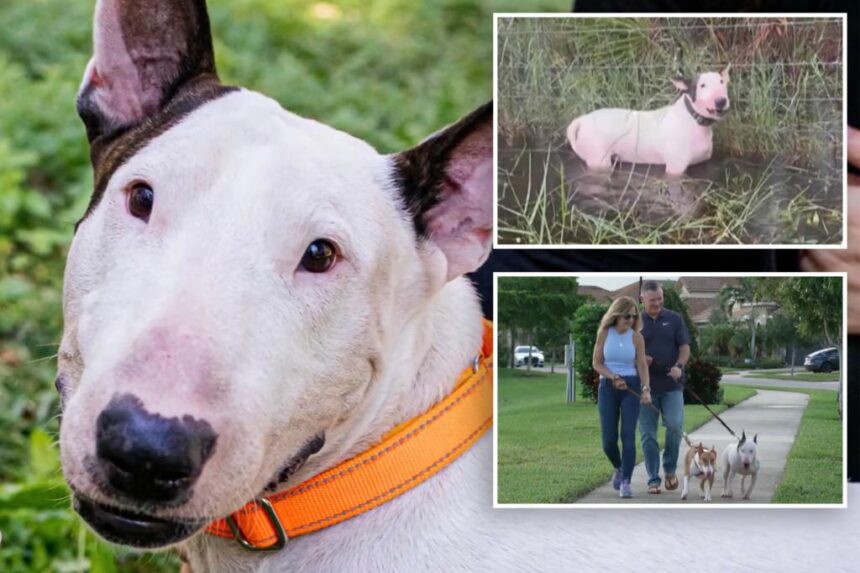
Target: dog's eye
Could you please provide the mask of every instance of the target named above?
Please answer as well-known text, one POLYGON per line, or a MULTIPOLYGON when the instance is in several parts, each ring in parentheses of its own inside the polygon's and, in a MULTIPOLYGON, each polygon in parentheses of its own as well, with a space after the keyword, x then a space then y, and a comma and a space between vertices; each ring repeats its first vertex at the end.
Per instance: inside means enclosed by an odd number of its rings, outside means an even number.
POLYGON ((331 269, 335 264, 337 257, 337 251, 333 243, 325 239, 315 239, 307 248, 301 260, 300 266, 307 271, 314 273, 322 273, 331 269))
POLYGON ((700 88, 705 88, 705 84, 704 83, 700 85, 700 88))
POLYGON ((127 201, 128 209, 131 215, 144 221, 148 222, 153 207, 154 199, 154 193, 150 186, 145 183, 135 183, 129 191, 127 201))

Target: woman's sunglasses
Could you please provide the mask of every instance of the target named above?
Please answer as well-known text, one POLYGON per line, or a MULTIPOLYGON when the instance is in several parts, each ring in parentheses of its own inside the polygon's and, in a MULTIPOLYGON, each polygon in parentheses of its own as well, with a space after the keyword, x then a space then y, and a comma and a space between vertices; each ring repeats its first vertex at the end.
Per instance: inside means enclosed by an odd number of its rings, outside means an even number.
POLYGON ((629 320, 633 320, 636 319, 638 315, 636 314, 628 314, 626 315, 621 315, 621 319, 622 318, 629 320))

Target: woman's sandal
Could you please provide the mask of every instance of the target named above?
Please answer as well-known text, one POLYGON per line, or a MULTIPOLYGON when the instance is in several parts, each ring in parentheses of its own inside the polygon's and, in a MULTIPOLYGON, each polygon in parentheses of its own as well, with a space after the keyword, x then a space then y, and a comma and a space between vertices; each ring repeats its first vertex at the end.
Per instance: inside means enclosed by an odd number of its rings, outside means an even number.
POLYGON ((665 488, 670 491, 678 489, 679 484, 678 477, 674 474, 669 474, 665 476, 665 488))
POLYGON ((651 494, 660 494, 661 492, 660 485, 658 484, 653 484, 648 486, 648 493, 651 494))

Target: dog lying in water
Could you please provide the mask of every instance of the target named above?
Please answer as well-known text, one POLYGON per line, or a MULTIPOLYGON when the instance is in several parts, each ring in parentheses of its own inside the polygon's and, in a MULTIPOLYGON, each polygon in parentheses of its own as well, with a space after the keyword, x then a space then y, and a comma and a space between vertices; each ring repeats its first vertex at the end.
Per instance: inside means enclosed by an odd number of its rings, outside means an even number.
POLYGON ((730 109, 728 90, 730 64, 721 71, 701 73, 692 79, 673 79, 672 83, 682 93, 673 104, 654 110, 642 111, 613 108, 600 109, 573 119, 567 130, 567 137, 574 152, 585 161, 589 169, 610 169, 614 160, 627 162, 665 165, 667 175, 680 175, 691 165, 705 161, 711 157, 713 145, 712 125, 723 118, 730 109))

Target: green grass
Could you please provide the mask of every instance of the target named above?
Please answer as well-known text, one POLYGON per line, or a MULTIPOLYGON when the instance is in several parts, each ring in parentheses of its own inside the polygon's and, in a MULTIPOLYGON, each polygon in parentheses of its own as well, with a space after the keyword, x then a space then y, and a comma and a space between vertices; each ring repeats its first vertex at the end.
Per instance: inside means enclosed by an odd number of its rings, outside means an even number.
MULTIPOLYGON (((606 481, 611 469, 602 451, 597 407, 594 403, 577 397, 577 403, 570 405, 565 404, 565 375, 533 372, 531 376, 508 369, 500 369, 498 389, 498 503, 568 503, 606 481)), ((723 387, 725 404, 712 407, 717 413, 755 394, 755 389, 728 385, 723 387)), ((685 410, 685 429, 689 432, 711 419, 706 410, 698 405, 686 405, 685 410)), ((661 426, 659 438, 663 442, 664 432, 661 426)), ((642 459, 639 450, 637 462, 642 459)))
POLYGON ((839 418, 835 402, 836 392, 825 390, 805 390, 789 388, 768 388, 774 390, 807 393, 810 399, 788 458, 784 475, 774 494, 772 501, 776 503, 841 503, 845 477, 842 471, 843 461, 842 422, 839 418))
POLYGON ((764 379, 785 380, 818 382, 823 381, 839 381, 841 373, 837 372, 826 373, 818 372, 810 372, 800 369, 798 369, 793 377, 790 373, 752 373, 744 374, 742 378, 753 378, 764 379))

